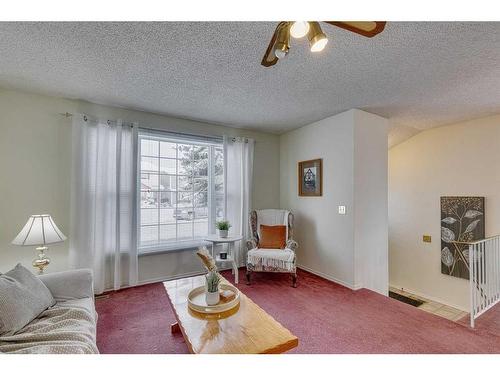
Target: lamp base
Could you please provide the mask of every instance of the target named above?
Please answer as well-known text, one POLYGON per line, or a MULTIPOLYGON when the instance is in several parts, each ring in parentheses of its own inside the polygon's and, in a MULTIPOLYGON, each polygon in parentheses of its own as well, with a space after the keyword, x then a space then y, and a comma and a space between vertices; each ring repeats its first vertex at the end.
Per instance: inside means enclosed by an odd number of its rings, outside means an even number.
POLYGON ((44 268, 48 266, 50 263, 50 259, 46 256, 45 251, 49 248, 45 246, 41 247, 38 247, 35 249, 39 251, 38 258, 35 258, 32 263, 33 267, 38 268, 38 274, 43 274, 44 272, 44 268))

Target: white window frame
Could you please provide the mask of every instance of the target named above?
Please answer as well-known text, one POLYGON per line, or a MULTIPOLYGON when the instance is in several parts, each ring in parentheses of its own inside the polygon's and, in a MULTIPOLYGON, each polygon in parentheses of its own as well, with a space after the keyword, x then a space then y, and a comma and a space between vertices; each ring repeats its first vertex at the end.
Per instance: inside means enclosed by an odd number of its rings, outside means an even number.
MULTIPOLYGON (((167 132, 141 128, 138 133, 137 148, 137 203, 136 207, 137 217, 137 247, 139 256, 143 255, 196 248, 204 243, 202 238, 198 239, 180 240, 173 242, 167 242, 149 246, 141 246, 141 181, 142 177, 141 170, 141 139, 151 139, 174 143, 209 147, 209 151, 207 179, 208 234, 214 234, 216 227, 216 201, 217 195, 214 188, 214 184, 215 166, 213 162, 215 155, 215 148, 221 148, 223 157, 223 202, 222 207, 224 219, 226 216, 227 197, 226 180, 226 155, 222 137, 209 137, 167 132)), ((160 173, 160 163, 161 157, 158 156, 158 177, 165 173, 160 173)), ((176 192, 178 192, 178 171, 176 170, 176 192)), ((176 169, 178 164, 178 150, 176 150, 176 169)), ((160 228, 160 221, 158 218, 158 224, 151 224, 160 228)), ((178 223, 175 222, 176 232, 178 231, 178 223)), ((178 210, 176 198, 176 203, 175 210, 178 210)), ((159 194, 159 204, 162 198, 159 194)))

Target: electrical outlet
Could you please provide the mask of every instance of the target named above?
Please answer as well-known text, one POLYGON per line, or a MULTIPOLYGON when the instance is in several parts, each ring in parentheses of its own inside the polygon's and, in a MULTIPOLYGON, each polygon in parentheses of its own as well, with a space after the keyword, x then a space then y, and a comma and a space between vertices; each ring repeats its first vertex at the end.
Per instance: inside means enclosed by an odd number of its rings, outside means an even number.
POLYGON ((338 213, 341 215, 345 215, 346 213, 346 206, 338 206, 338 213))
POLYGON ((431 243, 431 236, 429 235, 423 235, 423 242, 431 243))

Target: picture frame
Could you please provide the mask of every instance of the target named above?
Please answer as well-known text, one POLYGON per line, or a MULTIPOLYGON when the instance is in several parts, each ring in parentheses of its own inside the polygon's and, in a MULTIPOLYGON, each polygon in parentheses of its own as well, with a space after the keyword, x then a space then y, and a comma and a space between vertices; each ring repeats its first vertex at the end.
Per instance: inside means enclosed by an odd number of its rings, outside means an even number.
POLYGON ((310 197, 317 197, 322 196, 322 180, 323 174, 322 163, 322 159, 314 159, 310 160, 302 161, 298 163, 298 190, 299 196, 310 197))

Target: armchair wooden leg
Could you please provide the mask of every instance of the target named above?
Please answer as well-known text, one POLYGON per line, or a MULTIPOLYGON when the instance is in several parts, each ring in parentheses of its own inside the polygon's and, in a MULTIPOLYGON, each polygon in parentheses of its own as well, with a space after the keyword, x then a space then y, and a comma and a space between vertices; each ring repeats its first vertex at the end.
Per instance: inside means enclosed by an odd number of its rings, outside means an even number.
POLYGON ((248 270, 246 272, 246 285, 250 285, 251 277, 251 272, 252 271, 248 270))
POLYGON ((297 274, 292 274, 292 287, 295 288, 297 287, 297 274))

